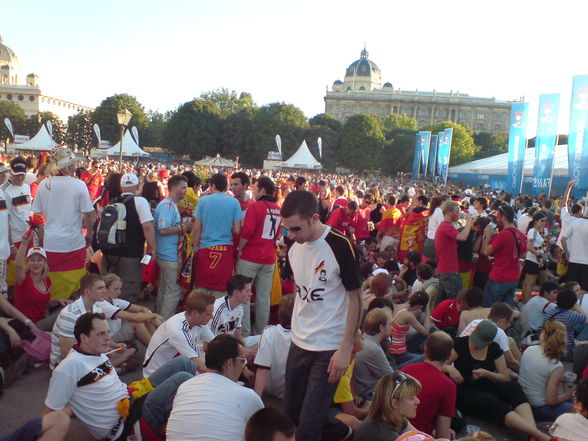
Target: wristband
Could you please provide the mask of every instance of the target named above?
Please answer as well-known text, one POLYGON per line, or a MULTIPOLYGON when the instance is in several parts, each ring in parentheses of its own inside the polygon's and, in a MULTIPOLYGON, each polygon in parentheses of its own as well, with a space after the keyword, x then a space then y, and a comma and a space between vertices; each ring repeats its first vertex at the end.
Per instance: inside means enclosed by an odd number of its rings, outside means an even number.
POLYGON ((27 318, 24 322, 25 325, 27 326, 31 323, 33 322, 31 320, 27 318))

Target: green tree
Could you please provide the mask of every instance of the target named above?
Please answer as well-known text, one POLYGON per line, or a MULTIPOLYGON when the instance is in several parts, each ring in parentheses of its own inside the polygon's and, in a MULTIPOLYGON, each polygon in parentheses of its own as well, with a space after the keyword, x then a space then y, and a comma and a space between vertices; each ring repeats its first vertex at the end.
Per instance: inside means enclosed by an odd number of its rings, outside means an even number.
POLYGON ((177 154, 189 154, 192 158, 200 159, 205 155, 216 155, 217 151, 217 140, 222 120, 220 111, 217 105, 210 101, 197 98, 180 106, 176 111, 172 113, 165 126, 162 146, 167 149, 177 154))
POLYGON ((382 121, 383 126, 385 131, 390 131, 398 129, 411 130, 415 131, 418 130, 418 125, 417 121, 413 118, 407 115, 401 114, 389 114, 384 117, 382 121))
POLYGON ((254 117, 255 119, 255 110, 250 108, 244 108, 229 115, 221 121, 221 126, 218 139, 219 153, 226 157, 234 159, 238 156, 241 164, 259 167, 259 163, 253 162, 252 158, 256 157, 256 139, 254 117))
POLYGON ((508 149, 508 132, 498 132, 494 133, 480 132, 473 135, 474 142, 477 147, 477 152, 474 159, 480 159, 506 152, 508 149))
POLYGON ((250 110, 255 110, 256 106, 250 94, 245 92, 243 92, 238 95, 236 91, 223 88, 201 94, 200 99, 212 102, 216 104, 223 118, 227 117, 229 115, 240 112, 240 111, 245 109, 250 110))
POLYGON ((97 147, 98 141, 93 131, 92 114, 91 112, 82 110, 76 114, 69 117, 68 119, 67 130, 65 139, 68 145, 75 146, 86 154, 89 154, 91 149, 97 147))
POLYGON ((36 135, 42 125, 46 125, 47 121, 51 121, 52 127, 52 131, 51 133, 52 137, 57 143, 62 144, 66 142, 66 127, 59 117, 51 112, 42 112, 30 116, 25 123, 25 133, 31 137, 36 135))
POLYGON ((339 133, 342 127, 342 123, 330 115, 323 113, 316 115, 308 120, 311 126, 322 126, 327 127, 336 133, 339 133))
POLYGON ((149 120, 149 124, 143 132, 139 134, 142 144, 146 146, 153 146, 158 147, 162 145, 164 137, 165 127, 168 121, 171 116, 172 112, 161 113, 156 111, 148 111, 147 116, 149 120))
POLYGON ((7 118, 11 121, 15 134, 24 134, 27 117, 24 111, 18 104, 7 101, 0 101, 0 141, 7 141, 12 142, 13 140, 4 122, 5 118, 7 118))
POLYGON ((267 156, 267 151, 278 151, 275 142, 275 136, 279 134, 282 141, 282 146, 283 158, 286 159, 298 149, 303 138, 305 129, 309 126, 308 122, 302 111, 293 105, 282 103, 271 103, 260 108, 255 114, 254 120, 255 136, 255 149, 250 158, 241 158, 244 162, 252 164, 260 167, 267 156))
POLYGON ((399 128, 386 132, 386 142, 383 148, 381 164, 381 169, 385 174, 394 175, 398 172, 411 172, 414 155, 416 134, 417 130, 411 130, 399 128))
POLYGON ((362 171, 379 169, 385 139, 381 122, 376 116, 365 114, 357 114, 350 117, 343 125, 340 136, 341 141, 340 154, 340 164, 354 170, 362 171))
POLYGON ((476 150, 470 128, 450 121, 444 121, 432 125, 426 130, 430 130, 432 134, 437 134, 448 128, 453 128, 453 133, 450 160, 450 166, 456 165, 473 160, 476 153, 476 150))
POLYGON ((135 97, 127 94, 118 94, 109 97, 102 101, 100 105, 93 111, 93 123, 97 123, 100 127, 102 139, 110 141, 114 146, 120 139, 120 127, 117 120, 117 112, 125 108, 133 114, 129 126, 136 126, 141 134, 149 125, 149 119, 144 108, 135 97))

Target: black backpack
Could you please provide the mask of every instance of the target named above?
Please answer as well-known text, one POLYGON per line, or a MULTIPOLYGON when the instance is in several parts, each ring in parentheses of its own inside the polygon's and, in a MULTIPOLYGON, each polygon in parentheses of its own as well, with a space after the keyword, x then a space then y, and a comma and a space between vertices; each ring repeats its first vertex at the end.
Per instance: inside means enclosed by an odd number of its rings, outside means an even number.
POLYGON ((98 224, 95 237, 98 248, 102 250, 110 250, 122 248, 127 245, 126 225, 127 211, 125 204, 135 196, 131 194, 126 196, 121 200, 118 198, 105 207, 98 224))

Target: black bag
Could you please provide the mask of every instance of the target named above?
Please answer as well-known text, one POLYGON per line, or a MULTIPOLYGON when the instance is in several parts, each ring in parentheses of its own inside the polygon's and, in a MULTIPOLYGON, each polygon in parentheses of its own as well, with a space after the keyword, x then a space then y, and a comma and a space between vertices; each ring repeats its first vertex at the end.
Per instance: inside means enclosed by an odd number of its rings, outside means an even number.
POLYGON ((96 241, 97 245, 100 250, 110 250, 122 248, 127 245, 126 224, 127 211, 125 204, 135 196, 127 195, 124 199, 120 200, 116 199, 107 206, 102 213, 96 232, 96 241))

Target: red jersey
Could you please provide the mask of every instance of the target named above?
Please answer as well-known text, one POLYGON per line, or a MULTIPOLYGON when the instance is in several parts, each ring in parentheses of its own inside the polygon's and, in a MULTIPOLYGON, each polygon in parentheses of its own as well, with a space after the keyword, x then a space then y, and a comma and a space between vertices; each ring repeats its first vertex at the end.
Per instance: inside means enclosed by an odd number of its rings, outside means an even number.
POLYGON ((362 240, 368 238, 370 235, 368 224, 370 220, 371 211, 370 211, 369 206, 364 209, 358 208, 355 214, 351 224, 355 230, 355 235, 358 240, 362 240))
POLYGON ((492 269, 489 276, 490 279, 501 282, 514 282, 519 280, 519 266, 518 261, 521 255, 527 251, 526 238, 520 230, 514 228, 507 228, 491 238, 489 244, 494 248, 494 261, 492 269), (518 248, 515 240, 515 236, 518 240, 518 248))
POLYGON ((438 227, 435 236, 435 244, 437 267, 439 273, 459 273, 458 263, 457 246, 456 238, 459 234, 458 230, 454 228, 450 221, 442 221, 438 227))
POLYGON ((442 330, 448 327, 454 326, 458 326, 459 324, 460 313, 457 309, 457 301, 449 299, 441 302, 437 305, 430 315, 433 322, 436 327, 442 330))
POLYGON ((101 194, 104 183, 104 179, 102 175, 98 171, 93 174, 91 174, 88 170, 81 175, 80 179, 87 185, 91 200, 93 201, 98 198, 101 194))
POLYGON ((331 226, 337 229, 343 233, 347 233, 350 226, 352 226, 353 218, 347 215, 346 208, 340 207, 334 210, 331 214, 327 222, 327 225, 331 226))
POLYGON ((242 251, 240 258, 247 261, 260 264, 274 264, 276 260, 276 240, 281 230, 281 218, 279 206, 274 202, 262 199, 252 204, 246 212, 241 233, 241 238, 249 240, 242 251))
POLYGON ((46 287, 46 291, 42 291, 37 288, 27 272, 24 280, 22 284, 16 284, 14 296, 14 306, 28 318, 35 322, 40 320, 45 317, 47 304, 51 297, 49 289, 51 285, 51 281, 48 277, 45 279, 46 287))
POLYGON ((411 424, 417 429, 426 433, 432 433, 436 425, 437 415, 451 418, 454 416, 456 401, 456 394, 457 388, 455 384, 437 368, 429 363, 425 362, 406 365, 401 370, 417 379, 423 387, 417 396, 420 401, 415 418, 410 419, 411 424))

